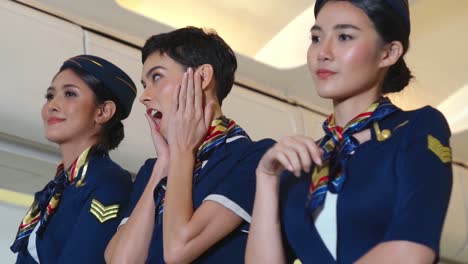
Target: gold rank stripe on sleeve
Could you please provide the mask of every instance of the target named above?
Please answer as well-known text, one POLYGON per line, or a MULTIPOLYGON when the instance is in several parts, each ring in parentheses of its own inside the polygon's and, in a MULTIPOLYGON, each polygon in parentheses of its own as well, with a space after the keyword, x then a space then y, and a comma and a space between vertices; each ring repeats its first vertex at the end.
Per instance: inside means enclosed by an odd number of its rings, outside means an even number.
POLYGON ((102 203, 95 199, 93 199, 91 203, 90 212, 93 215, 101 222, 99 223, 103 223, 118 216, 119 206, 118 204, 113 204, 108 206, 104 206, 102 203))
POLYGON ((433 136, 429 134, 427 138, 428 138, 428 149, 432 151, 443 163, 450 163, 452 160, 452 155, 451 148, 443 145, 438 139, 433 136))

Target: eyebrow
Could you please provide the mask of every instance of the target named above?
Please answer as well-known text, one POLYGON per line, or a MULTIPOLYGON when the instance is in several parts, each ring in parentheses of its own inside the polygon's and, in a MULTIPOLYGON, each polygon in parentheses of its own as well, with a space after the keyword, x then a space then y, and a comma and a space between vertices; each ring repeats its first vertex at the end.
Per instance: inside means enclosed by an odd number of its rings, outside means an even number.
POLYGON ((66 84, 62 86, 64 87, 62 88, 76 88, 80 89, 81 88, 73 84, 66 84))
MULTIPOLYGON (((79 87, 73 84, 66 84, 61 87, 66 88, 75 88, 80 89, 79 87)), ((51 86, 47 88, 47 91, 54 91, 57 89, 53 86, 51 86)))
MULTIPOLYGON (((334 30, 341 29, 349 29, 362 30, 358 27, 350 24, 338 24, 333 27, 334 30)), ((311 27, 310 31, 323 31, 322 27, 318 26, 319 25, 315 25, 311 27)))
POLYGON ((149 78, 151 73, 155 70, 158 69, 163 69, 165 70, 166 68, 162 66, 158 65, 156 66, 155 66, 149 69, 145 75, 146 78, 149 78))

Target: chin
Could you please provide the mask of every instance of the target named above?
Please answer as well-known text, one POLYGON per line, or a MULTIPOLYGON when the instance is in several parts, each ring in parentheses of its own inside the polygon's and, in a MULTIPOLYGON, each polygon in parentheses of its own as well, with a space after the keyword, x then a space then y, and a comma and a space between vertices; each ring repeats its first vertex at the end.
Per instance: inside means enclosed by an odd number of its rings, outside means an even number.
POLYGON ((46 136, 46 138, 48 141, 59 145, 63 143, 64 141, 64 140, 60 138, 50 137, 46 136))
POLYGON ((343 100, 352 96, 354 96, 353 95, 352 91, 346 90, 346 87, 330 86, 332 85, 328 86, 323 85, 322 87, 318 86, 316 87, 316 91, 319 96, 324 99, 337 100, 343 100))
POLYGON ((49 141, 58 144, 60 144, 65 141, 65 139, 62 133, 58 133, 54 131, 45 131, 45 138, 49 141))
POLYGON ((317 93, 319 96, 320 97, 324 99, 332 99, 330 100, 341 98, 339 97, 343 97, 343 95, 335 91, 331 91, 326 89, 318 89, 317 87, 317 93))

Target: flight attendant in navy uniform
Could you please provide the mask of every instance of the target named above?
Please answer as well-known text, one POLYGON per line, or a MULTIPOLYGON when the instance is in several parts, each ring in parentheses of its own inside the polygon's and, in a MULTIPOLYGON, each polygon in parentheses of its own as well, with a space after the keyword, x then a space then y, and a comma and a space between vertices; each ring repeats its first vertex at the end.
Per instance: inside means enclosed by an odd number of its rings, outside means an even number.
POLYGON ((111 263, 243 263, 255 188, 255 169, 262 155, 273 144, 272 140, 253 142, 242 128, 222 113, 221 102, 231 90, 237 65, 234 52, 215 32, 207 32, 195 27, 187 27, 167 33, 156 35, 148 39, 143 49, 142 59, 143 63, 142 80, 145 90, 140 100, 147 108, 147 116, 158 156, 157 161, 150 159, 145 163, 136 177, 129 209, 125 215, 121 225, 106 250, 106 260, 111 263))
POLYGON ((17 263, 104 263, 104 250, 119 223, 118 218, 128 202, 132 184, 130 174, 109 158, 108 151, 117 147, 124 136, 124 128, 121 121, 129 115, 136 93, 136 87, 128 75, 115 65, 101 58, 89 55, 79 55, 65 61, 46 92, 46 101, 42 109, 42 115, 46 139, 59 145, 63 161, 58 167, 55 177, 40 191, 35 194, 33 203, 20 225, 16 239, 11 247, 12 251, 18 253, 17 263))
POLYGON ((319 96, 332 100, 334 112, 323 123, 325 136, 318 141, 302 136, 289 136, 281 140, 263 156, 257 169, 257 185, 252 224, 246 254, 246 263, 434 263, 439 255, 439 242, 452 186, 451 151, 449 144, 450 130, 444 117, 440 112, 429 106, 412 111, 402 111, 383 96, 388 93, 401 91, 412 77, 403 59, 409 44, 410 23, 408 4, 406 0, 360 0, 344 1, 316 0, 315 11, 316 20, 311 29, 311 42, 308 52, 308 64, 319 96))

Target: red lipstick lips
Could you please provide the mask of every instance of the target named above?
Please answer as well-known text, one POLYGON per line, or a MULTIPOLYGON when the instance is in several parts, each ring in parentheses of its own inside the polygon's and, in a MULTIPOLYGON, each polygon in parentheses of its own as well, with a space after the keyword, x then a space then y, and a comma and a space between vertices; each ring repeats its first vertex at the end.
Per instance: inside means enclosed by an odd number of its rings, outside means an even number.
POLYGON ((66 119, 61 118, 53 117, 47 119, 47 124, 50 125, 59 123, 64 121, 66 119))
POLYGON ((330 70, 324 69, 319 69, 316 71, 316 75, 317 75, 319 79, 324 80, 325 80, 332 76, 336 74, 336 72, 330 70))

